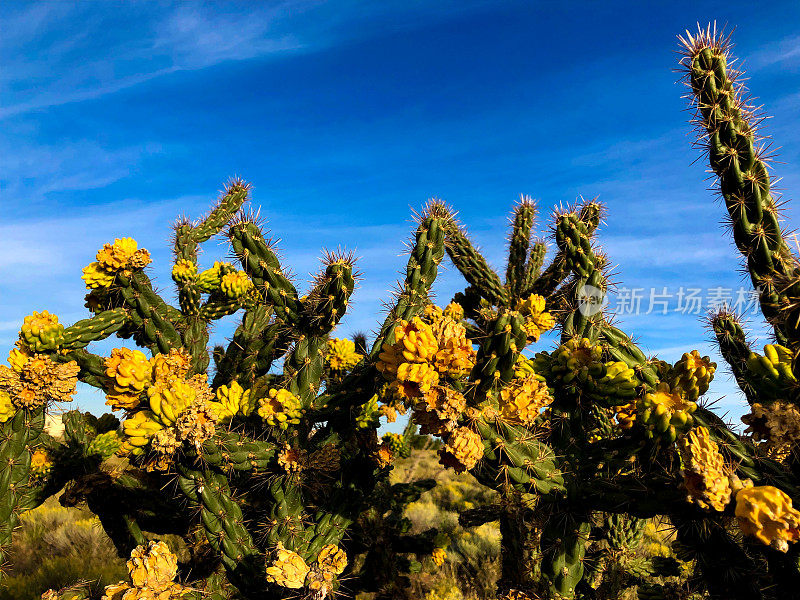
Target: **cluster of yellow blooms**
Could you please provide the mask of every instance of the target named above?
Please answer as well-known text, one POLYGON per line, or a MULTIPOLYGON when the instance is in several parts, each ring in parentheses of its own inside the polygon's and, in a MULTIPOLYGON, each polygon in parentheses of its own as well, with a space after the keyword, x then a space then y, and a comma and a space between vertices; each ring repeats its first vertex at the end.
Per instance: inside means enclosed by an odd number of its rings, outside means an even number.
POLYGON ((378 369, 390 383, 389 389, 401 402, 421 398, 440 383, 440 379, 448 378, 456 380, 467 375, 475 364, 475 352, 470 341, 466 337, 466 329, 450 315, 462 311, 459 305, 451 304, 445 311, 431 304, 427 307, 423 318, 414 317, 410 322, 403 320, 394 328, 395 343, 385 343, 379 356, 378 369))
POLYGON ((291 474, 298 473, 306 467, 309 461, 307 450, 296 448, 292 448, 287 442, 279 454, 277 459, 278 465, 282 467, 287 474, 291 474))
POLYGON ((532 424, 542 409, 552 403, 553 399, 549 392, 547 385, 541 378, 534 373, 527 373, 521 377, 516 377, 500 391, 500 415, 504 421, 511 424, 528 426, 532 424))
POLYGON ((347 558, 345 552, 337 546, 330 544, 323 547, 320 551, 314 564, 309 566, 299 554, 285 548, 282 543, 278 542, 274 559, 266 571, 266 580, 289 589, 299 589, 306 586, 315 593, 315 598, 324 598, 333 588, 333 582, 336 576, 342 573, 347 564, 347 558))
POLYGON ((52 469, 53 465, 52 459, 46 449, 39 448, 31 453, 30 472, 34 478, 42 479, 47 477, 52 469))
POLYGON ((149 253, 146 249, 138 249, 138 243, 132 238, 115 239, 114 244, 106 244, 97 253, 96 260, 83 269, 82 277, 88 289, 106 288, 112 284, 117 273, 130 274, 132 270, 141 269, 148 265, 151 261, 149 253))
POLYGON ((156 542, 150 541, 147 547, 139 546, 132 551, 130 560, 126 561, 131 583, 121 582, 117 584, 110 585, 105 588, 102 600, 175 600, 186 595, 190 589, 174 581, 177 571, 177 557, 172 553, 164 542, 156 542))
POLYGON ((432 559, 434 563, 437 567, 441 567, 444 563, 446 559, 447 555, 446 551, 442 548, 435 548, 432 552, 432 559))
POLYGON ((34 409, 51 402, 71 401, 76 390, 79 368, 76 362, 56 363, 47 355, 32 353, 19 343, 17 348, 11 350, 8 361, 10 366, 0 365, 0 423, 11 419, 18 409, 34 409))
POLYGON ((325 360, 329 368, 333 371, 346 371, 351 369, 364 357, 356 351, 355 344, 352 340, 346 339, 332 339, 327 342, 325 356, 325 360))
POLYGON ((258 400, 258 415, 270 425, 279 427, 281 429, 287 429, 289 425, 298 425, 303 414, 301 403, 299 398, 286 389, 273 389, 269 390, 267 396, 258 400))
MULTIPOLYGON (((156 355, 151 361, 146 361, 142 352, 116 348, 106 363, 109 386, 109 403, 116 408, 121 407, 130 410, 140 406, 142 391, 146 393, 149 409, 137 411, 122 423, 126 438, 121 450, 135 455, 144 453, 144 448, 148 445, 164 458, 172 455, 185 440, 199 449, 203 442, 213 436, 218 416, 212 401, 214 394, 208 386, 206 374, 200 374, 187 378, 190 367, 190 356, 183 350, 173 349, 167 354, 156 355)), ((155 465, 162 469, 167 464, 162 460, 155 465)))
POLYGON ((693 429, 677 441, 683 463, 683 476, 688 495, 688 500, 703 508, 724 511, 725 507, 730 501, 732 492, 729 482, 729 471, 716 443, 711 439, 707 428, 701 426, 693 429))
POLYGON ((545 310, 545 298, 539 295, 533 294, 528 298, 519 302, 516 308, 525 318, 523 328, 526 333, 529 342, 538 342, 541 334, 555 327, 556 323, 555 318, 545 310))

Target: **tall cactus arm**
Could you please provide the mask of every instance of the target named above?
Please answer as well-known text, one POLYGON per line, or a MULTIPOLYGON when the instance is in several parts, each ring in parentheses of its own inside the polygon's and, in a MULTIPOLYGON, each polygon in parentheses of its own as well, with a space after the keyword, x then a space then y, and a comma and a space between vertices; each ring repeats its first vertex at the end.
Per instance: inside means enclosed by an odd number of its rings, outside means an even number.
POLYGON ((542 532, 541 544, 543 552, 542 557, 542 572, 548 580, 551 597, 566 600, 576 598, 576 588, 583 578, 584 572, 583 562, 591 528, 591 524, 587 518, 577 518, 573 515, 551 515, 542 532))
POLYGON ((117 274, 116 281, 119 285, 119 290, 129 310, 130 319, 139 330, 147 347, 155 354, 160 353, 167 353, 172 348, 181 347, 182 343, 181 337, 176 328, 175 313, 181 317, 180 313, 171 307, 155 292, 149 279, 145 273, 138 271, 129 276, 122 273, 117 274))
POLYGON ((525 292, 531 288, 535 282, 541 275, 541 271, 547 251, 547 245, 542 241, 536 241, 531 245, 530 254, 526 264, 525 271, 520 287, 517 291, 517 296, 523 297, 525 292))
POLYGON ((685 55, 682 62, 691 91, 690 100, 696 112, 696 121, 703 144, 707 149, 710 166, 718 178, 720 192, 725 202, 736 246, 745 257, 753 285, 759 290, 762 313, 773 326, 779 343, 787 343, 786 320, 780 311, 787 302, 785 287, 796 274, 795 260, 780 228, 776 202, 771 191, 770 179, 762 150, 757 147, 756 120, 751 107, 747 105, 741 84, 735 81, 739 73, 730 67, 731 57, 727 39, 708 28, 682 38, 685 55))
POLYGON ((67 352, 66 354, 56 353, 52 355, 53 360, 60 362, 64 362, 75 361, 80 369, 78 375, 79 380, 98 389, 102 389, 105 384, 105 366, 103 357, 97 355, 82 349, 67 352))
POLYGON ((454 219, 447 223, 446 232, 446 249, 449 257, 470 285, 479 291, 481 295, 493 305, 498 306, 507 306, 509 302, 509 296, 498 275, 489 265, 485 258, 472 244, 464 231, 454 219))
MULTIPOLYGON (((530 286, 521 293, 523 297, 533 293, 546 297, 550 296, 570 274, 569 264, 565 260, 565 255, 560 249, 550 264, 530 286)), ((594 199, 583 203, 578 212, 579 221, 585 226, 587 234, 591 238, 602 220, 604 207, 594 199)))
POLYGON ((92 342, 104 339, 121 329, 128 319, 128 314, 126 310, 119 308, 96 313, 93 317, 79 321, 64 330, 64 337, 59 349, 68 351, 84 348, 92 342))
POLYGON ((40 435, 44 425, 44 406, 32 411, 20 409, 12 418, 0 425, 0 564, 5 562, 11 542, 12 533, 18 524, 21 510, 20 503, 25 494, 30 471, 31 453, 30 447, 31 441, 40 435))
POLYGON ((527 270, 528 254, 531 232, 536 214, 536 206, 532 199, 524 196, 514 208, 512 229, 509 241, 509 249, 506 276, 506 285, 512 298, 518 298, 525 282, 527 270))
POLYGON ((750 405, 758 401, 757 393, 748 378, 747 360, 750 354, 751 350, 740 320, 736 315, 727 311, 720 311, 711 318, 709 323, 718 344, 720 352, 730 368, 739 387, 745 395, 750 405))
POLYGON ((239 380, 240 384, 252 384, 256 377, 257 369, 255 365, 258 352, 266 343, 262 334, 271 327, 270 322, 272 315, 271 308, 263 304, 259 304, 245 312, 239 325, 235 331, 233 337, 218 362, 213 384, 215 388, 228 383, 233 380, 245 376, 244 380, 239 380))
POLYGON ((275 314, 287 324, 294 325, 299 322, 301 306, 297 291, 285 273, 275 253, 265 239, 258 225, 250 220, 242 219, 227 230, 233 249, 241 264, 266 303, 274 308, 275 314))
POLYGON ((369 358, 375 358, 380 352, 385 342, 394 343, 394 328, 400 320, 410 320, 420 312, 427 304, 430 289, 438 274, 438 268, 444 256, 445 240, 445 232, 452 224, 452 215, 443 203, 431 201, 421 214, 406 268, 406 276, 396 302, 384 321, 369 353, 369 358))

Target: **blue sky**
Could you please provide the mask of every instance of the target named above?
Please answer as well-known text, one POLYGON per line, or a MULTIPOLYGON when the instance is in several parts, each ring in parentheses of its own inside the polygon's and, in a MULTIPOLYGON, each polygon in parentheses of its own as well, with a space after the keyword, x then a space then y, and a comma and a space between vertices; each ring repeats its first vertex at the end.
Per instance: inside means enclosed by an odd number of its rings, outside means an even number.
MULTIPOLYGON (((765 129, 780 149, 775 171, 788 200, 799 186, 800 4, 793 2, 748 3, 732 2, 403 2, 126 3, 17 2, 0 4, 0 299, 0 348, 11 348, 23 317, 34 309, 55 311, 67 324, 85 316, 80 270, 104 242, 131 235, 154 254, 153 276, 170 296, 168 237, 177 215, 200 216, 227 178, 238 175, 254 183, 253 197, 302 288, 317 268, 322 249, 343 246, 356 252, 364 276, 339 335, 372 329, 380 318, 381 304, 404 262, 402 241, 409 236, 411 211, 435 196, 453 205, 493 265, 503 269, 507 212, 521 193, 538 199, 541 209, 540 231, 546 234, 551 208, 581 195, 605 201, 610 213, 599 239, 616 267, 614 280, 630 288, 740 287, 739 258, 720 224, 724 210, 708 190, 704 162, 693 148, 676 62, 676 34, 712 19, 735 27, 736 53, 745 58, 750 85, 770 116, 765 129)), ((651 352, 673 361, 686 349, 714 352, 699 315, 621 315, 619 320, 651 352)), ((731 415, 741 414, 744 405, 722 372, 710 392, 731 415)), ((463 284, 450 267, 436 287, 442 303, 463 284)), ((227 253, 222 240, 209 243, 201 260, 209 264, 227 253)), ((99 413, 103 399, 82 389, 78 404, 99 413)), ((231 333, 234 319, 214 330, 218 340, 231 333)), ((787 228, 797 226, 797 211, 787 211, 787 228)))

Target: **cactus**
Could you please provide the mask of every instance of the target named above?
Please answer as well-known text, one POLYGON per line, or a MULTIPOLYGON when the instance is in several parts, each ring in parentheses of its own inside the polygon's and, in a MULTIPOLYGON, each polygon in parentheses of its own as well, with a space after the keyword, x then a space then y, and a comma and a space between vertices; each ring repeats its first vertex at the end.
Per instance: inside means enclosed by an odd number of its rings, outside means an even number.
POLYGON ((302 295, 256 220, 242 212, 250 186, 233 180, 205 218, 175 225, 173 277, 179 304, 173 308, 156 292, 146 272, 150 254, 129 237, 105 245, 83 273, 91 317, 67 327, 45 310, 25 318, 17 345, 0 371, 0 558, 20 515, 63 487, 62 504, 84 502, 96 513, 122 557, 131 556, 131 580, 106 591, 108 598, 151 587, 164 594, 237 594, 245 598, 324 597, 341 592, 339 579, 352 578, 351 588, 398 595, 423 555, 440 564, 443 547, 434 530, 411 536, 401 510, 433 483, 387 484, 392 461, 409 453, 413 428, 440 438, 441 466, 469 473, 499 493, 500 503, 463 514, 464 524, 499 520, 502 537, 502 597, 579 598, 636 587, 639 598, 678 597, 674 580, 686 567, 695 569, 681 595, 708 593, 712 599, 794 597, 800 577, 800 525, 797 445, 800 439, 797 355, 800 342, 800 271, 781 230, 763 153, 756 148, 755 121, 732 71, 727 39, 708 28, 684 39, 684 66, 704 145, 724 199, 730 226, 776 339, 759 354, 751 349, 739 318, 725 309, 709 318, 714 337, 750 405, 746 434, 739 434, 710 410, 704 398, 718 365, 690 350, 673 364, 645 355, 628 334, 611 324, 598 297, 608 289, 607 260, 597 244, 604 208, 593 199, 554 214, 552 231, 557 252, 546 266, 546 244, 534 238, 536 204, 524 196, 513 210, 504 280, 488 263, 446 206, 434 200, 419 214, 404 278, 371 347, 362 335, 352 341, 331 337, 353 295, 357 276, 351 254, 328 254, 307 295, 302 295), (78 380, 101 389, 124 420, 67 412, 63 439, 55 440, 42 430, 46 408, 71 398, 78 380), (642 557, 635 552, 643 520, 657 516, 672 523, 677 537, 677 556, 642 557), (443 308, 431 304, 430 290, 446 253, 468 285, 443 308), (222 261, 203 269, 198 261, 199 245, 225 232, 238 265, 222 261), (228 345, 208 348, 210 324, 241 310, 241 321, 228 345), (170 534, 199 549, 183 564, 149 540, 170 534), (120 348, 103 358, 86 348, 115 333, 143 349, 120 348), (405 435, 378 436, 379 419, 411 412, 405 435), (216 372, 208 383, 211 356, 216 372))

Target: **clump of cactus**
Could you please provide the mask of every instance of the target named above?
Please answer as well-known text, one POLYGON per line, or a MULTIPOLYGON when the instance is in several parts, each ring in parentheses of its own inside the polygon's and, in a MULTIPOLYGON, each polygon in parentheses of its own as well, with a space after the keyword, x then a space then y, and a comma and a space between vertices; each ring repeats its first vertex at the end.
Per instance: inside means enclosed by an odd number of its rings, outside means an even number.
POLYGON ((666 598, 763 599, 795 597, 800 583, 797 443, 800 430, 796 361, 800 346, 800 267, 782 234, 754 116, 736 82, 727 39, 709 28, 683 38, 685 70, 699 130, 727 210, 736 248, 741 252, 776 340, 760 355, 750 348, 739 317, 724 309, 709 320, 724 357, 751 406, 746 434, 738 434, 709 409, 704 397, 718 367, 710 358, 689 350, 673 365, 644 353, 629 335, 612 324, 597 299, 609 289, 606 259, 597 240, 605 209, 593 199, 553 214, 554 253, 548 263, 546 242, 532 239, 537 205, 525 197, 514 207, 504 278, 491 268, 447 206, 432 201, 418 218, 404 280, 372 345, 330 337, 347 308, 357 276, 351 254, 328 254, 308 293, 301 296, 256 220, 242 212, 250 187, 234 180, 206 217, 194 223, 182 219, 175 227, 173 277, 180 305, 172 307, 155 290, 145 271, 151 257, 129 237, 105 245, 83 272, 91 317, 66 328, 48 311, 35 312, 22 323, 19 341, 0 372, 0 552, 7 546, 18 515, 64 487, 63 504, 84 502, 96 513, 122 556, 130 558, 131 580, 106 591, 107 597, 286 597, 299 594, 318 599, 350 590, 395 591, 423 555, 440 564, 443 544, 434 531, 409 536, 401 508, 433 484, 426 481, 399 487, 386 483, 392 460, 410 453, 409 433, 378 436, 379 418, 408 414, 423 434, 439 437, 441 467, 469 473, 499 493, 500 502, 462 514, 465 527, 498 520, 502 537, 502 571, 497 593, 505 598, 590 598, 635 587, 639 598, 666 598), (101 390, 123 420, 66 412, 64 437, 55 440, 43 430, 46 406, 71 399, 78 379, 101 390), (635 551, 646 519, 657 518, 674 529, 676 554, 643 558, 635 551), (432 304, 430 290, 446 253, 468 284, 446 307, 432 304), (225 232, 238 265, 222 261, 202 270, 198 245, 225 232), (228 345, 209 348, 209 323, 241 311, 241 322, 228 345), (88 344, 115 334, 143 349, 117 348, 106 358, 87 351, 88 344), (171 534, 182 541, 188 558, 181 563, 155 539, 171 534))

